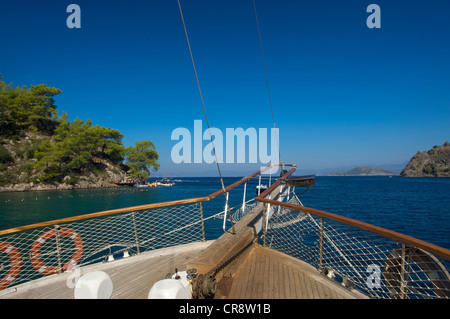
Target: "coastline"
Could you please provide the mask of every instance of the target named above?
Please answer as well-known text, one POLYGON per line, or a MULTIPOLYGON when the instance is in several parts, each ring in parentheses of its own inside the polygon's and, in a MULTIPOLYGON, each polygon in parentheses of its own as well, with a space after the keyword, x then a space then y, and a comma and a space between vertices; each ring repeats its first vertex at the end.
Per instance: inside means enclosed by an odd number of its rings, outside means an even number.
POLYGON ((400 174, 399 173, 387 174, 353 174, 335 173, 337 174, 319 175, 316 176, 321 176, 340 177, 347 177, 352 176, 361 177, 374 176, 372 177, 383 176, 400 176, 400 174))
POLYGON ((50 191, 61 190, 84 189, 88 189, 111 188, 120 188, 116 184, 106 181, 100 181, 93 183, 84 181, 73 185, 62 183, 40 184, 26 183, 21 183, 0 187, 0 193, 11 192, 17 192, 40 191, 50 191))

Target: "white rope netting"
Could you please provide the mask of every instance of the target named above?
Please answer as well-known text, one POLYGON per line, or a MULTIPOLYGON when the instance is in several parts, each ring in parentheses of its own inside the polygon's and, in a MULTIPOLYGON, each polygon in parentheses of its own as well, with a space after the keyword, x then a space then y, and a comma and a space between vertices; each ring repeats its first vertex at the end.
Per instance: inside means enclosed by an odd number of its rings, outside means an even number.
MULTIPOLYGON (((280 207, 273 214, 268 224, 265 236, 266 245, 302 260, 316 267, 329 277, 352 289, 356 289, 373 298, 450 298, 450 288, 449 261, 435 256, 423 250, 406 245, 389 238, 355 227, 295 210, 280 207)), ((303 206, 295 195, 289 202, 298 205, 303 206)))
POLYGON ((87 219, 75 222, 48 226, 2 236, 0 238, 0 290, 11 285, 70 270, 75 265, 81 266, 92 263, 99 262, 136 254, 149 250, 205 240, 201 203, 171 206, 148 210, 124 213, 117 215, 87 219))

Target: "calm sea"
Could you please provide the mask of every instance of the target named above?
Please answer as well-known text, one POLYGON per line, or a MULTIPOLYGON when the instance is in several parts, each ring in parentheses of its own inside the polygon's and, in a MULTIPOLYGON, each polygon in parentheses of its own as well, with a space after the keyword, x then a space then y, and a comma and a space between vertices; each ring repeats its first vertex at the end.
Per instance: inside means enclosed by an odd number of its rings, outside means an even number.
MULTIPOLYGON (((418 238, 443 247, 450 249, 450 179, 438 178, 406 178, 382 176, 358 177, 327 177, 317 176, 315 185, 299 197, 305 206, 343 215, 418 238)), ((51 220, 111 209, 208 195, 221 188, 219 178, 191 177, 189 178, 175 178, 176 186, 140 189, 134 187, 106 189, 5 193, 0 193, 0 230, 51 220)), ((224 202, 223 197, 218 200, 206 203, 204 207, 206 216, 222 211, 224 202)), ((239 206, 242 202, 242 185, 230 194, 231 206, 239 206)), ((247 199, 253 198, 258 180, 252 180, 247 186, 247 199)), ((218 220, 219 227, 207 236, 215 237, 220 235, 222 221, 218 220)), ((226 186, 240 179, 227 177, 223 180, 226 186)), ((304 188, 296 190, 301 193, 304 188)))

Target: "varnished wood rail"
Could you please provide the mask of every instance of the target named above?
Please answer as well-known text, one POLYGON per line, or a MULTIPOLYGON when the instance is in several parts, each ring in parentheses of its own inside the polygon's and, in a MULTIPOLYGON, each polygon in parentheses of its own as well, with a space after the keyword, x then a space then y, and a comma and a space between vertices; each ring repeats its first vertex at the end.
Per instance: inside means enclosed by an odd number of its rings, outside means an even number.
POLYGON ((292 174, 293 170, 291 170, 279 179, 265 191, 260 195, 255 198, 256 201, 284 207, 318 216, 336 221, 348 225, 352 226, 381 235, 388 238, 423 249, 437 256, 450 260, 450 250, 413 237, 370 224, 350 218, 312 208, 307 207, 265 198, 270 192, 283 182, 292 174))

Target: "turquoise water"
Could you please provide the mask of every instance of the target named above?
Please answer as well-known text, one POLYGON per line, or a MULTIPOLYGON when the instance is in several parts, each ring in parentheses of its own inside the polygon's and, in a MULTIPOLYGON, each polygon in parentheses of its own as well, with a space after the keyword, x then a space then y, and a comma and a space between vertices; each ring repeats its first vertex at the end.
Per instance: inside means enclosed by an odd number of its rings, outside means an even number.
MULTIPOLYGON (((327 177, 317 176, 316 185, 299 197, 304 205, 353 218, 421 239, 446 248, 450 249, 450 179, 438 178, 406 178, 382 176, 378 177, 327 177)), ((105 210, 208 195, 221 188, 219 178, 191 177, 189 178, 177 178, 175 187, 165 187, 141 189, 128 187, 124 188, 30 192, 0 193, 0 230, 24 225, 105 210)), ((214 201, 204 203, 205 217, 223 210, 224 201, 222 196, 214 201)), ((242 185, 231 192, 230 199, 232 207, 242 204, 242 185)), ((247 199, 253 198, 258 179, 249 182, 247 189, 247 199)), ((241 178, 223 178, 226 186, 241 178)), ((220 236, 220 226, 209 236, 220 236)), ((301 192, 305 189, 297 189, 301 192)))

